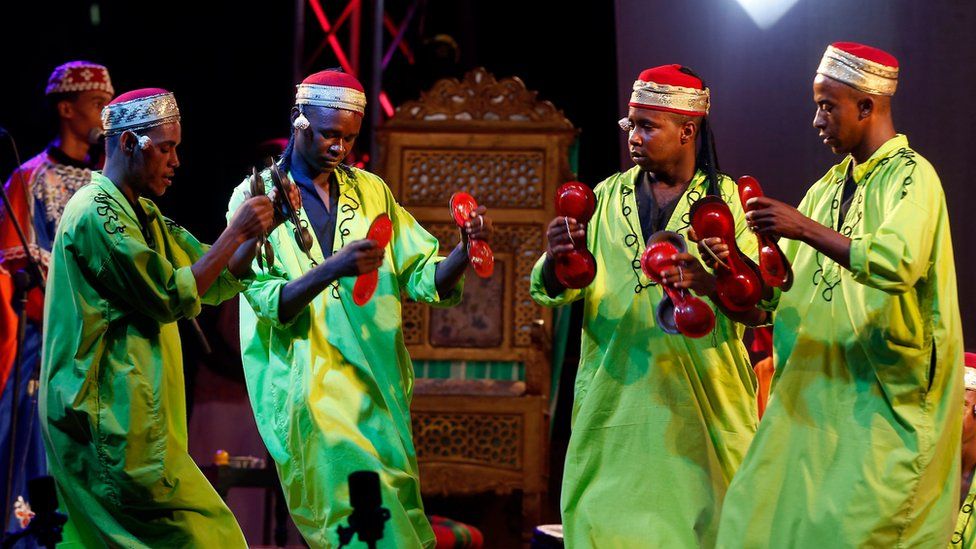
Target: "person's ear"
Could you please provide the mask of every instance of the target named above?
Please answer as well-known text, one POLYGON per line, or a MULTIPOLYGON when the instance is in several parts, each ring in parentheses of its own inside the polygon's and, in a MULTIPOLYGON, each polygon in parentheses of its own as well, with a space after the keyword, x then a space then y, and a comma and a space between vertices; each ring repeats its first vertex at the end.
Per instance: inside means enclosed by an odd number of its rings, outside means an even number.
POLYGON ((858 107, 859 119, 864 119, 869 117, 873 112, 875 107, 875 103, 873 99, 869 97, 866 97, 859 100, 857 104, 858 107))
POLYGON ((75 112, 73 102, 66 100, 62 100, 57 103, 56 107, 58 114, 59 118, 72 118, 75 112))
POLYGON ((132 131, 125 131, 120 135, 119 142, 119 147, 125 154, 130 156, 134 154, 137 148, 139 147, 138 138, 132 131))
POLYGON ((680 129, 680 134, 681 144, 683 145, 690 141, 693 141, 698 130, 697 123, 693 120, 686 120, 682 125, 680 129))

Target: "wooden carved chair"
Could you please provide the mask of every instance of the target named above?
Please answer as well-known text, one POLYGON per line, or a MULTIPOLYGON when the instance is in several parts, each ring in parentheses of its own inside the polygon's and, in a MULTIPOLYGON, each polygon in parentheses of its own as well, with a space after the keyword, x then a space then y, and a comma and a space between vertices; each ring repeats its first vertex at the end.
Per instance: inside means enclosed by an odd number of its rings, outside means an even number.
POLYGON ((444 78, 418 100, 405 103, 378 132, 380 155, 377 171, 384 177, 399 202, 441 241, 442 253, 447 253, 457 241, 458 230, 449 215, 448 203, 453 192, 467 191, 488 208, 495 225, 495 271, 487 281, 468 271, 462 304, 455 308, 436 309, 405 301, 403 308, 404 337, 417 371, 412 416, 424 494, 440 496, 521 492, 524 535, 540 521, 548 476, 548 412, 549 408, 551 312, 535 304, 528 293, 531 269, 545 248, 545 228, 554 215, 553 197, 558 186, 572 178, 568 155, 578 130, 549 102, 541 101, 517 78, 497 79, 481 67, 468 73, 462 81, 444 78))

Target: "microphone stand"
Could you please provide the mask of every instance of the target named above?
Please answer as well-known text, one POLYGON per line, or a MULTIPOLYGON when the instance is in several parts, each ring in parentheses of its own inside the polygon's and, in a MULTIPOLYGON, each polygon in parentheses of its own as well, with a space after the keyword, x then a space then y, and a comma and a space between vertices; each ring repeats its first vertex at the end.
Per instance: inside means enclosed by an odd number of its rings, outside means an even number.
POLYGON ((346 547, 356 535, 370 549, 375 549, 379 540, 383 539, 385 522, 389 520, 391 516, 390 511, 382 506, 382 495, 380 489, 378 473, 371 471, 357 471, 349 474, 348 481, 352 511, 348 518, 348 526, 339 525, 337 529, 339 540, 339 548, 346 547))
MULTIPOLYGON (((4 530, 9 522, 12 509, 12 486, 15 464, 17 441, 17 428, 23 348, 26 331, 26 312, 27 296, 30 289, 36 286, 40 287, 43 293, 46 283, 46 278, 37 260, 32 253, 23 229, 17 219, 4 186, 0 184, 0 197, 18 236, 28 265, 14 274, 14 296, 12 302, 17 311, 18 325, 13 373, 12 401, 9 432, 10 442, 6 475, 6 489, 4 505, 4 530)), ((0 137, 4 136, 9 137, 17 165, 15 172, 21 186, 24 186, 23 175, 19 170, 21 163, 18 150, 12 135, 0 127, 0 137)))

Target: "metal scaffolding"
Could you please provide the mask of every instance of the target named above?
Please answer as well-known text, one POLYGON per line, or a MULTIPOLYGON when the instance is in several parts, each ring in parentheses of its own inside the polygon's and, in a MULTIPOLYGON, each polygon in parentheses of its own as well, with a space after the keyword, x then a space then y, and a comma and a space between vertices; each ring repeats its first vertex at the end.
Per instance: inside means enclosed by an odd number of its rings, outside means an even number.
POLYGON ((366 87, 368 132, 370 159, 377 158, 375 128, 385 119, 393 116, 394 107, 382 86, 383 73, 398 51, 411 66, 415 61, 413 52, 405 38, 408 28, 425 0, 412 0, 399 23, 384 8, 384 0, 351 0, 327 3, 323 0, 295 0, 295 24, 293 70, 293 78, 297 84, 317 66, 322 66, 323 59, 331 58, 346 72, 356 76, 366 87), (317 24, 317 29, 307 34, 306 16, 309 8, 317 24), (384 52, 383 45, 385 33, 392 37, 384 52), (317 45, 309 53, 307 46, 317 39, 317 45))

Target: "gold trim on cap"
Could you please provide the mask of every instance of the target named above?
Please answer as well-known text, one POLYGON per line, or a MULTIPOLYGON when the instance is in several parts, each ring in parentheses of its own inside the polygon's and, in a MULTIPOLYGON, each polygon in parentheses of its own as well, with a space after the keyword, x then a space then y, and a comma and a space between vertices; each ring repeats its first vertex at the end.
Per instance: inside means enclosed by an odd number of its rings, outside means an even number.
POLYGON ((976 390, 976 369, 968 367, 964 367, 965 373, 965 390, 976 390))
POLYGON ((366 98, 364 93, 354 89, 344 87, 309 84, 299 84, 297 88, 296 105, 306 105, 321 106, 349 110, 361 114, 365 114, 366 98))
POLYGON ((106 135, 115 135, 127 130, 137 130, 150 128, 172 122, 180 122, 180 113, 174 95, 170 93, 163 93, 108 105, 101 112, 102 125, 106 135))
POLYGON ((703 114, 707 116, 710 106, 710 92, 708 88, 704 90, 679 86, 665 85, 640 80, 636 80, 633 85, 633 91, 630 102, 651 107, 659 107, 703 114))
POLYGON ((832 46, 828 46, 817 69, 817 73, 832 78, 869 94, 890 96, 894 94, 897 86, 898 68, 885 65, 856 56, 832 46))

